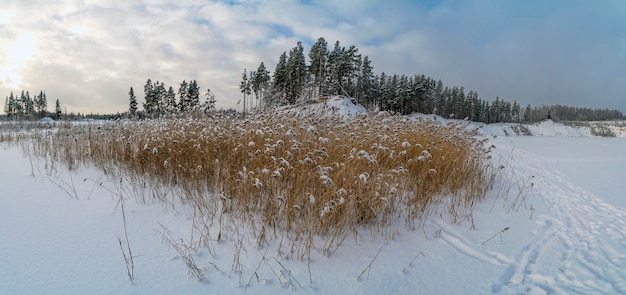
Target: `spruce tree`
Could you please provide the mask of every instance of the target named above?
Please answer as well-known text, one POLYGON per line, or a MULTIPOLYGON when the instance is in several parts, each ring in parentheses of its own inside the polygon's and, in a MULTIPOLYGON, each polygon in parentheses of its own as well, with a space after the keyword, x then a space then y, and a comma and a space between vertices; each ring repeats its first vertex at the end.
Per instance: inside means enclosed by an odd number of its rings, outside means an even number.
POLYGON ((200 103, 199 99, 200 93, 200 89, 198 85, 196 80, 191 80, 189 86, 187 95, 188 95, 189 108, 192 109, 199 107, 200 103))
POLYGON ((16 105, 17 103, 16 98, 13 93, 12 91, 8 99, 8 108, 7 117, 12 119, 16 119, 16 111, 17 107, 16 105))
POLYGON ((151 80, 149 78, 144 86, 144 92, 145 102, 143 103, 143 107, 145 112, 147 116, 154 116, 154 115, 156 111, 157 107, 155 103, 156 102, 155 91, 154 86, 151 80))
POLYGON ((185 81, 187 80, 183 80, 183 82, 181 83, 178 91, 179 99, 178 107, 180 112, 182 113, 188 110, 189 108, 189 103, 188 99, 189 95, 188 96, 189 90, 189 84, 185 81))
POLYGON ((177 109, 176 98, 176 94, 172 86, 170 86, 167 91, 166 96, 164 100, 165 101, 164 106, 164 112, 167 114, 171 115, 175 113, 177 109))
POLYGON ((298 41, 296 46, 291 50, 289 54, 289 58, 287 62, 287 81, 288 93, 287 102, 290 104, 295 104, 298 100, 302 98, 307 77, 307 69, 304 56, 302 42, 298 41))
POLYGON ((274 95, 272 101, 269 103, 280 105, 286 103, 287 89, 287 56, 286 52, 283 52, 280 57, 275 70, 273 74, 273 79, 272 90, 274 95))
POLYGON ((161 115, 165 113, 166 106, 167 92, 166 87, 165 89, 165 84, 162 82, 157 81, 154 85, 154 113, 157 115, 161 115))
POLYGON ((129 96, 129 115, 131 118, 135 118, 136 117, 137 107, 137 102, 136 97, 134 93, 134 91, 132 87, 130 87, 129 96))
POLYGON ((61 105, 59 99, 57 99, 55 105, 55 120, 59 120, 61 117, 62 112, 61 105))
POLYGON ((36 113, 36 112, 33 100, 32 100, 28 91, 25 92, 27 93, 23 96, 22 100, 24 105, 24 112, 25 118, 29 119, 33 119, 35 117, 36 113))
POLYGON ((46 116, 47 110, 47 98, 45 93, 42 89, 39 94, 40 95, 35 96, 35 102, 34 100, 36 110, 39 115, 40 119, 46 116))
POLYGON ((326 90, 326 71, 328 55, 327 41, 323 37, 319 37, 317 41, 311 48, 309 53, 309 57, 310 61, 309 71, 313 76, 314 85, 316 89, 316 95, 319 96, 323 95, 326 90))

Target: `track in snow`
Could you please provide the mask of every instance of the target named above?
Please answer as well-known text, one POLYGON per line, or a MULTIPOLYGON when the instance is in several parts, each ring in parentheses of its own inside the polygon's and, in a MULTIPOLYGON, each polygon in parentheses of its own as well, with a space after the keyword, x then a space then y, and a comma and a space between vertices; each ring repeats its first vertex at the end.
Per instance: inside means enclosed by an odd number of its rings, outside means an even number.
POLYGON ((546 212, 537 215, 532 219, 538 223, 538 229, 533 239, 523 246, 508 265, 505 272, 492 287, 492 292, 507 294, 537 293, 560 294, 626 294, 626 214, 623 208, 618 208, 605 202, 599 197, 588 192, 571 182, 545 159, 525 151, 513 150, 514 159, 510 164, 517 175, 534 175, 532 193, 535 199, 545 204, 546 212))

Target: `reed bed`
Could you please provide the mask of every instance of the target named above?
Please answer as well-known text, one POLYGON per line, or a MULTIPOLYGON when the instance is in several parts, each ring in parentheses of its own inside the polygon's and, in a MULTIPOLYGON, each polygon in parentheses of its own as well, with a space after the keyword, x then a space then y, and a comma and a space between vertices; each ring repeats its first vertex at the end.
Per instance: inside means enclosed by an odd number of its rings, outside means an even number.
POLYGON ((454 222, 469 221, 475 204, 483 198, 494 181, 495 171, 489 161, 489 146, 460 123, 442 124, 434 121, 390 115, 385 113, 344 118, 273 110, 244 117, 219 113, 208 115, 138 121, 100 122, 58 125, 54 131, 46 130, 33 131, 28 134, 2 131, 0 141, 25 143, 30 154, 45 158, 47 163, 59 163, 73 170, 85 165, 98 167, 113 178, 129 185, 117 187, 127 197, 133 197, 142 202, 183 202, 195 207, 194 226, 201 232, 199 240, 205 244, 238 234, 240 227, 247 227, 260 246, 274 242, 287 255, 304 258, 313 248, 331 254, 346 237, 368 229, 375 235, 393 238, 402 223, 413 229, 430 214, 445 214, 454 222))

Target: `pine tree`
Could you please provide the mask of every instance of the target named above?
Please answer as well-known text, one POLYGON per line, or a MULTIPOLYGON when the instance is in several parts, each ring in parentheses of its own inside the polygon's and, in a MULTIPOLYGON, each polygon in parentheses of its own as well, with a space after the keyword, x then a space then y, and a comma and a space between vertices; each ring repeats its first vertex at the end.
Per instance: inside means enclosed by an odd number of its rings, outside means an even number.
POLYGON ((135 118, 136 117, 137 107, 137 102, 136 97, 134 93, 134 91, 132 87, 130 87, 129 96, 129 115, 131 118, 135 118))
POLYGON ((250 84, 248 80, 248 76, 245 68, 242 75, 242 80, 239 87, 240 90, 243 95, 243 114, 245 117, 247 111, 246 106, 247 95, 250 93, 250 84))
POLYGON ((259 86, 256 81, 256 71, 250 71, 249 75, 249 79, 248 83, 251 90, 251 94, 255 95, 254 96, 254 100, 252 100, 251 96, 250 98, 250 108, 253 109, 259 104, 257 103, 255 107, 255 105, 254 101, 258 101, 259 97, 259 86))
POLYGON ((57 99, 55 105, 55 119, 58 120, 61 118, 62 111, 61 106, 59 99, 57 99))
POLYGON ((328 45, 326 41, 322 36, 317 41, 311 48, 309 53, 309 57, 310 61, 309 71, 313 76, 314 82, 313 82, 316 89, 316 95, 319 96, 323 95, 326 87, 326 77, 328 53, 328 45))
POLYGON ((444 91, 444 86, 442 81, 438 80, 435 87, 434 94, 434 104, 433 113, 437 115, 443 116, 444 112, 445 114, 444 108, 445 102, 443 93, 444 91))
POLYGON ((10 113, 9 100, 8 96, 5 98, 4 111, 7 116, 7 118, 10 118, 10 113))
POLYGON ((362 56, 358 53, 358 49, 355 45, 351 45, 344 56, 345 60, 344 62, 345 66, 343 76, 343 82, 344 90, 348 96, 353 97, 357 96, 357 88, 358 80, 362 62, 362 56))
POLYGON ((340 46, 340 42, 336 41, 334 48, 328 55, 328 66, 327 73, 328 77, 329 89, 333 94, 341 94, 341 85, 343 64, 345 49, 340 46))
POLYGON ((384 111, 388 110, 387 106, 388 104, 388 98, 387 81, 387 77, 384 71, 379 75, 378 84, 378 91, 377 89, 378 95, 377 94, 378 101, 377 106, 379 110, 384 111))
POLYGON ((364 56, 361 66, 358 84, 358 88, 357 101, 361 104, 369 107, 373 107, 373 81, 374 77, 373 72, 373 68, 370 61, 368 56, 364 56))
MULTIPOLYGON (((264 103, 264 97, 265 91, 268 87, 268 86, 270 79, 269 72, 266 68, 263 62, 261 62, 255 73, 254 78, 254 87, 256 87, 258 92, 260 104, 264 103)), ((260 105, 261 109, 264 105, 260 105)))

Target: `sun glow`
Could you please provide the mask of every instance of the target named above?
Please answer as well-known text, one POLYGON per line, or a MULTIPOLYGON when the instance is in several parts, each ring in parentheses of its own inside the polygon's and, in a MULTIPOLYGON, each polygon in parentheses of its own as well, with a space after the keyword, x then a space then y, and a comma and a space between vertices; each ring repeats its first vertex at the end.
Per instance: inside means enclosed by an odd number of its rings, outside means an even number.
POLYGON ((14 42, 10 43, 5 47, 4 54, 0 68, 0 83, 4 84, 4 87, 18 89, 22 84, 22 73, 25 68, 27 63, 32 59, 36 51, 36 45, 35 38, 32 34, 24 33, 19 36, 14 42))

